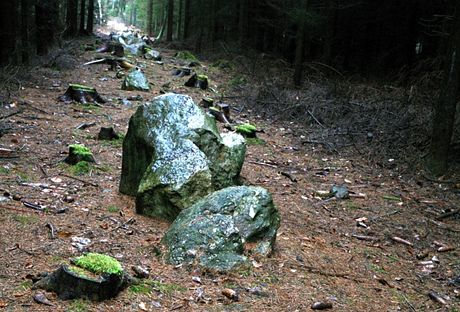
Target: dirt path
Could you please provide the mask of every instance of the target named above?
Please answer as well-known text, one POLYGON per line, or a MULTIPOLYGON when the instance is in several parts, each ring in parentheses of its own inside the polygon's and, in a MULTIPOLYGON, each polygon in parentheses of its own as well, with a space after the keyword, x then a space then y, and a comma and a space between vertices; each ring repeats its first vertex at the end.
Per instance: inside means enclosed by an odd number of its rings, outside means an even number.
MULTIPOLYGON (((266 144, 249 146, 242 174, 245 183, 265 187, 272 192, 282 217, 282 224, 278 234, 276 252, 268 259, 253 259, 252 267, 232 274, 220 275, 167 265, 158 260, 159 241, 167 228, 167 223, 135 214, 133 199, 119 194, 118 189, 122 153, 120 141, 112 144, 96 140, 100 126, 114 126, 121 134, 126 132, 129 118, 141 101, 132 101, 128 106, 119 101, 140 94, 145 101, 165 90, 189 94, 198 102, 205 96, 212 96, 211 92, 182 87, 186 78, 172 78, 174 51, 162 49, 165 65, 139 59, 153 87, 149 93, 121 91, 121 82, 106 65, 80 66, 74 71, 58 71, 48 68, 36 68, 14 105, 1 111, 2 115, 19 112, 1 120, 3 128, 11 128, 0 139, 0 160, 0 189, 4 196, 0 198, 0 311, 143 311, 266 311, 308 311, 313 301, 331 301, 336 311, 460 311, 460 280, 453 286, 454 278, 460 276, 458 213, 436 221, 441 212, 459 208, 459 191, 454 184, 436 184, 420 177, 398 176, 392 168, 374 167, 358 157, 343 158, 302 143, 305 129, 295 124, 272 123, 253 115, 242 102, 231 102, 235 108, 246 108, 234 117, 241 120, 249 120, 265 131, 259 135, 266 144), (48 307, 34 303, 31 278, 41 272, 50 272, 64 261, 81 253, 73 245, 79 238, 90 238, 89 250, 106 253, 119 259, 125 268, 141 265, 151 269, 151 283, 128 289, 112 300, 97 304, 80 300, 64 302, 47 293, 54 306, 48 307), (110 101, 97 108, 58 102, 57 97, 64 93, 68 83, 79 83, 93 86, 110 101), (92 150, 97 161, 90 174, 75 177, 63 163, 68 144, 83 143, 92 150), (334 184, 347 186, 354 196, 349 199, 325 201, 322 197, 334 184), (226 288, 236 289, 240 301, 228 300, 221 292, 226 288), (430 299, 428 292, 435 292, 445 299, 447 306, 430 299), (26 207, 21 201, 46 208, 42 212, 26 207), (82 130, 76 128, 83 123, 94 125, 82 130), (456 248, 442 253, 442 246, 456 248)), ((220 90, 227 88, 234 72, 220 70, 203 61, 213 89, 220 90)), ((84 45, 93 43, 92 38, 82 42, 78 55, 79 65, 94 58, 94 52, 84 52, 84 45)))

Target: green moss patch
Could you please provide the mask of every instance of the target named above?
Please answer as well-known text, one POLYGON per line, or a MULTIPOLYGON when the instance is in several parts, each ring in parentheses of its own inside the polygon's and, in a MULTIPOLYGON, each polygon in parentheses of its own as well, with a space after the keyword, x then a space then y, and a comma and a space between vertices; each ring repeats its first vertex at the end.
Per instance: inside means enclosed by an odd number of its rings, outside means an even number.
POLYGON ((92 155, 91 151, 86 147, 84 145, 78 144, 71 144, 70 146, 69 144, 69 149, 73 149, 73 152, 78 155, 85 156, 92 155))
POLYGON ((249 145, 263 145, 267 143, 262 139, 256 137, 254 138, 246 138, 246 143, 249 145))
POLYGON ((69 88, 70 87, 75 90, 88 91, 93 91, 94 93, 95 89, 94 87, 84 86, 86 85, 73 84, 69 84, 69 88))
POLYGON ((197 57, 192 53, 188 51, 180 51, 176 53, 175 57, 183 60, 192 61, 198 61, 197 57))
POLYGON ((117 260, 112 257, 106 255, 95 253, 89 253, 80 257, 79 257, 74 260, 75 265, 96 274, 100 274, 104 273, 121 275, 123 271, 121 264, 117 260))
POLYGON ((239 125, 235 127, 236 132, 239 133, 244 136, 250 138, 255 138, 257 129, 256 126, 255 126, 251 124, 247 123, 245 124, 239 125))
POLYGON ((70 167, 70 170, 71 174, 76 175, 84 175, 88 174, 91 170, 92 166, 86 161, 79 161, 78 163, 70 167))

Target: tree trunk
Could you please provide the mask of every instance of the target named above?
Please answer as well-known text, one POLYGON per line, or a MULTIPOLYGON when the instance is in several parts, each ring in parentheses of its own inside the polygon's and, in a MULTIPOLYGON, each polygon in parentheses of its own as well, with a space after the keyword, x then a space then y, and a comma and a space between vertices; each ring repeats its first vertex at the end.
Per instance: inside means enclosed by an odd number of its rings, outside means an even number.
POLYGON ((178 13, 177 28, 176 33, 177 39, 182 39, 182 30, 183 12, 183 0, 179 0, 179 8, 178 13))
POLYGON ((336 11, 334 0, 326 0, 326 23, 324 31, 324 38, 322 56, 322 61, 326 64, 331 64, 332 54, 332 50, 334 38, 335 21, 336 11))
POLYGON ((77 34, 78 18, 78 0, 67 0, 66 21, 66 25, 65 36, 68 37, 72 37, 76 35, 77 34))
POLYGON ((431 144, 427 162, 428 169, 436 176, 440 176, 446 172, 448 168, 448 159, 450 143, 452 138, 454 122, 455 120, 456 105, 459 92, 460 72, 460 2, 457 1, 456 8, 456 14, 451 36, 451 47, 448 57, 449 57, 445 71, 445 76, 442 88, 438 101, 435 106, 431 144))
POLYGON ((31 49, 29 31, 29 21, 31 13, 29 0, 21 0, 21 43, 22 47, 21 49, 22 59, 22 63, 24 64, 28 64, 30 60, 30 51, 31 49))
POLYGON ((168 0, 168 5, 167 10, 168 14, 167 23, 167 32, 166 41, 170 42, 171 41, 172 41, 173 36, 174 8, 174 0, 168 0))
MULTIPOLYGON (((293 81, 295 86, 300 86, 302 81, 303 61, 304 54, 305 50, 305 38, 306 20, 306 16, 302 16, 302 17, 298 22, 297 36, 296 43, 296 48, 294 64, 294 72, 293 81)), ((302 0, 302 6, 301 10, 306 13, 308 9, 308 0, 302 0)))
POLYGON ((85 12, 86 14, 85 0, 79 0, 81 1, 80 8, 80 25, 79 30, 80 34, 85 34, 85 12))
POLYGON ((55 29, 56 29, 55 21, 57 20, 56 16, 59 12, 57 8, 58 8, 58 3, 54 1, 41 0, 36 2, 35 9, 36 31, 37 54, 42 55, 46 55, 54 42, 55 29))
POLYGON ((245 42, 247 37, 248 23, 248 0, 240 0, 239 2, 238 23, 238 32, 239 36, 238 38, 240 47, 244 47, 245 42))
POLYGON ((148 0, 147 15, 147 32, 149 36, 153 36, 153 0, 148 0))
POLYGON ((88 34, 92 34, 93 33, 94 19, 94 0, 89 0, 88 5, 88 10, 87 23, 86 30, 88 34))
POLYGON ((183 0, 185 1, 184 10, 184 26, 183 35, 184 39, 187 39, 189 37, 190 31, 189 32, 191 14, 190 9, 190 1, 192 0, 183 0))
POLYGON ((99 24, 102 25, 104 24, 103 15, 102 0, 97 0, 98 2, 98 12, 99 20, 99 24))
POLYGON ((0 5, 0 59, 0 64, 7 64, 15 60, 16 48, 16 44, 17 34, 16 30, 17 18, 17 1, 2 1, 0 5))

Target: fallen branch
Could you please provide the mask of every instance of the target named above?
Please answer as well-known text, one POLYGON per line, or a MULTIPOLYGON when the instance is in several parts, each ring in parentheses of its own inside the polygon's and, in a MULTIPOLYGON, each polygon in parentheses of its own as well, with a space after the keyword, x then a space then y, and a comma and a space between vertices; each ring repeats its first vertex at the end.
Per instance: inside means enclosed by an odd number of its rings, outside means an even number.
POLYGON ((31 213, 31 211, 29 210, 24 209, 17 207, 12 206, 8 206, 0 205, 1 210, 2 209, 5 209, 15 211, 27 213, 31 213))
POLYGON ((248 162, 253 164, 265 166, 273 168, 278 168, 278 166, 273 164, 263 162, 253 161, 248 161, 248 162))
POLYGON ((440 215, 437 218, 436 216, 436 220, 442 220, 458 214, 460 213, 460 209, 455 209, 455 210, 448 212, 445 213, 440 215))
POLYGON ((281 171, 280 170, 280 174, 286 177, 292 182, 297 182, 297 180, 294 176, 287 172, 281 171))
POLYGON ((95 183, 84 180, 73 176, 62 173, 61 173, 58 175, 72 179, 94 187, 99 187, 99 185, 95 183))
POLYGON ((47 223, 46 225, 47 229, 48 227, 50 231, 50 235, 51 239, 55 239, 56 237, 56 230, 54 226, 50 223, 47 223))
POLYGON ((378 237, 362 235, 354 234, 352 234, 352 237, 359 239, 357 240, 372 241, 378 241, 379 239, 378 237))
POLYGON ((39 211, 44 211, 44 208, 43 208, 39 205, 31 203, 26 201, 22 201, 22 204, 28 208, 29 208, 39 211))

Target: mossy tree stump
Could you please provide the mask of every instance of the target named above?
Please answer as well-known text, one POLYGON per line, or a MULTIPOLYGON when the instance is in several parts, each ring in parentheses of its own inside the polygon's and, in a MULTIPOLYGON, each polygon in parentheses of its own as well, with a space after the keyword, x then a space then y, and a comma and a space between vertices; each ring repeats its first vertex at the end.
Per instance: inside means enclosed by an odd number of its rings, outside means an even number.
POLYGON ((104 103, 106 102, 98 93, 94 87, 92 87, 76 84, 70 84, 64 95, 60 96, 59 99, 64 102, 70 102, 75 101, 83 104, 90 103, 104 103))
POLYGON ((116 259, 106 255, 95 253, 89 253, 70 261, 74 264, 66 265, 62 265, 55 271, 37 282, 34 287, 56 292, 60 299, 65 300, 84 298, 96 301, 100 301, 114 297, 123 289, 133 282, 133 278, 124 273, 122 266, 116 259))
POLYGON ((64 160, 67 164, 74 165, 82 161, 95 163, 95 160, 91 152, 88 148, 83 145, 77 144, 71 144, 73 145, 69 145, 69 154, 64 160))

